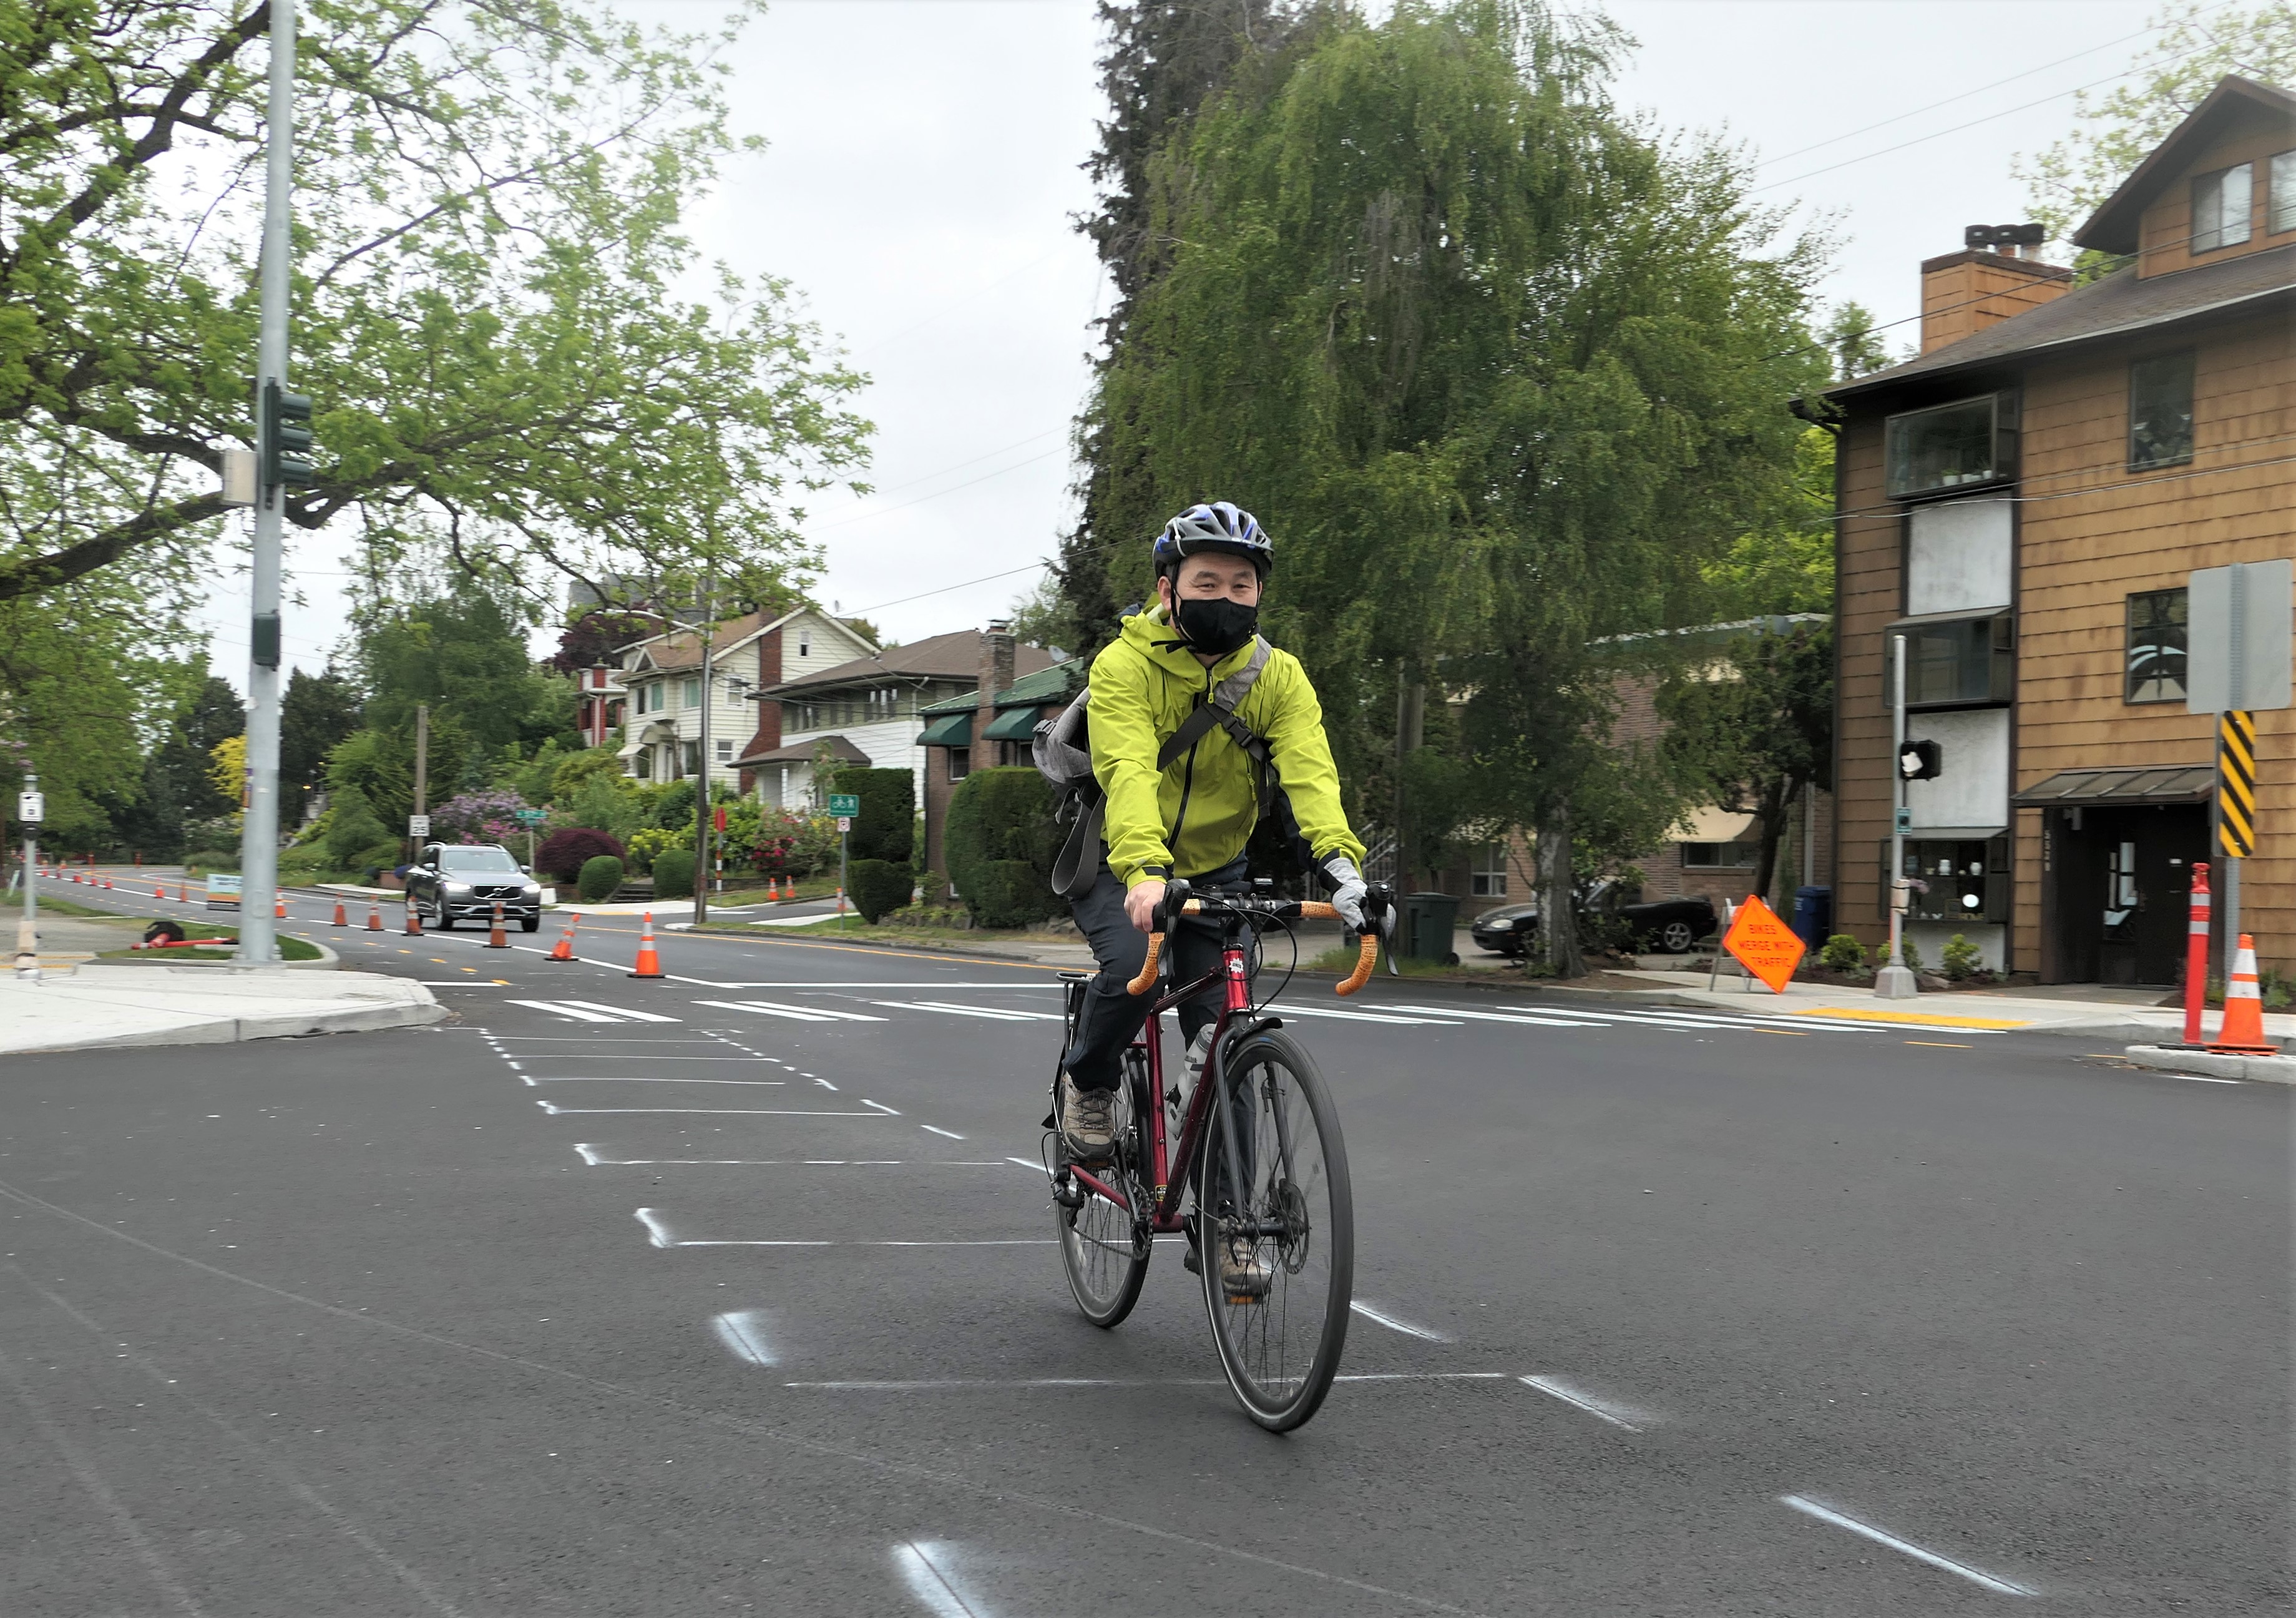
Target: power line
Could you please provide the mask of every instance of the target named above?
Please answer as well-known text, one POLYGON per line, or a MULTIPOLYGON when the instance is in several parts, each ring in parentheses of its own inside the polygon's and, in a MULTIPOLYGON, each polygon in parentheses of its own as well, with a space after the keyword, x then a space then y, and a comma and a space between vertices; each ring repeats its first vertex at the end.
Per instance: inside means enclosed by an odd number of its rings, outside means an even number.
POLYGON ((822 525, 819 531, 827 531, 914 506, 1007 474, 1064 451, 1066 446, 1057 446, 1027 459, 939 491, 891 506, 860 513, 822 525))

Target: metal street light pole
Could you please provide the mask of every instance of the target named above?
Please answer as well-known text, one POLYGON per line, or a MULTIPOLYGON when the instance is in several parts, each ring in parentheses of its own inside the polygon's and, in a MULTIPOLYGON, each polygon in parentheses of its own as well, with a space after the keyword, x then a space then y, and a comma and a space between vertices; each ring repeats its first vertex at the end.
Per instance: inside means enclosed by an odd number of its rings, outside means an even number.
POLYGON ((709 789, 712 743, 710 719, 714 698, 715 572, 705 588, 701 638, 701 703, 699 730, 699 761, 693 883, 693 922, 697 927, 707 921, 707 886, 711 827, 711 809, 709 789))
POLYGON ((23 825, 22 868, 22 916, 20 922, 14 973, 20 980, 34 982, 41 981, 37 945, 37 903, 36 895, 37 835, 44 805, 37 775, 28 771, 20 792, 19 808, 23 825))
POLYGON ((1890 877, 1883 896, 1890 908, 1889 958, 1876 974, 1874 994, 1882 998, 1915 998, 1919 992, 1918 981, 1904 962, 1903 933, 1906 903, 1909 891, 1904 869, 1905 829, 1907 819, 1906 774, 1903 760, 1906 740, 1906 637, 1892 636, 1894 684, 1893 743, 1890 768, 1893 784, 1890 877))
MULTIPOLYGON (((248 791, 242 835, 242 893, 238 960, 247 964, 269 964, 277 957, 275 924, 278 847, 278 759, 280 736, 281 585, 284 485, 264 482, 258 472, 251 570, 251 616, 246 744, 248 791)), ((254 398, 259 435, 272 431, 265 407, 266 386, 286 390, 290 285, 290 200, 291 192, 296 21, 293 0, 270 0, 270 59, 266 128, 266 187, 261 248, 258 372, 254 398)))

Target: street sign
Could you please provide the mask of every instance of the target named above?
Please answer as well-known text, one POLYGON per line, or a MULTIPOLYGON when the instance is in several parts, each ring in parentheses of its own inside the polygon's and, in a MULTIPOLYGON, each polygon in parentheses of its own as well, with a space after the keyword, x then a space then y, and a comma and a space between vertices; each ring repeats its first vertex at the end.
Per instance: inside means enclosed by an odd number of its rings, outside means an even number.
POLYGON ((829 796, 828 809, 832 816, 845 818, 857 817, 860 812, 860 801, 857 794, 833 793, 829 796))
POLYGON ((421 839, 429 837, 430 834, 430 817, 426 814, 410 815, 408 824, 408 835, 413 838, 421 839))
POLYGON ((543 809, 527 808, 514 811, 515 818, 521 823, 529 825, 543 824, 547 818, 547 810, 543 809))
POLYGON ((849 817, 840 817, 837 821, 837 829, 840 834, 849 834, 851 827, 851 820, 849 817))
POLYGON ((2218 729, 2218 834, 2222 852, 2229 858, 2239 859, 2253 855, 2255 845, 2255 725, 2252 712, 2234 710, 2220 715, 2218 729))
POLYGON ((19 793, 17 818, 25 825, 39 825, 45 818, 45 798, 43 793, 37 791, 26 791, 19 793))
POLYGON ((2296 606, 2292 606, 2292 592, 2296 590, 2296 563, 2284 559, 2196 571, 2188 575, 2186 643, 2187 711, 2194 714, 2285 709, 2292 704, 2292 628, 2296 626, 2296 606))
POLYGON ((1757 896, 1750 896, 1735 915, 1723 940, 1723 948, 1750 973, 1779 994, 1784 993, 1805 952, 1805 943, 1757 896))

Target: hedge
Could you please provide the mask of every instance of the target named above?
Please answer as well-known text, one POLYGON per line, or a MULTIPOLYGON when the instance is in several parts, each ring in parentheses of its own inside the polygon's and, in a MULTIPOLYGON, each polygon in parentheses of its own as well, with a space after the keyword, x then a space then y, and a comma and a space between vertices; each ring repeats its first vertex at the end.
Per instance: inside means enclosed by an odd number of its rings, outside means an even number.
POLYGON ((541 844, 535 859, 536 869, 561 882, 576 883, 587 862, 603 855, 621 861, 626 852, 623 843, 610 834, 586 827, 571 827, 554 833, 541 844))
POLYGON ((1057 914, 1059 906, 1048 883, 1060 847, 1061 829, 1053 823, 1054 795, 1041 774, 1031 767, 1003 767, 972 772, 952 795, 944 834, 951 883, 981 926, 1020 925, 1057 914), (1032 880, 1024 883, 1015 872, 990 867, 1024 866, 1032 880), (990 914, 1014 919, 991 921, 990 914))
POLYGON ((594 904, 606 901, 621 885, 624 874, 623 861, 616 855, 599 855, 586 860, 578 871, 578 892, 584 902, 594 904))
POLYGON ((865 921, 873 924, 883 914, 907 906, 914 883, 914 875, 909 865, 873 858, 851 860, 849 870, 849 896, 865 921))
POLYGON ((660 899, 691 898, 693 891, 693 854, 692 850, 672 846, 661 849, 652 858, 652 870, 655 898, 660 899))
POLYGON ((860 811, 850 831, 850 858, 907 865, 913 857, 915 816, 914 781, 910 769, 845 767, 826 775, 827 792, 858 796, 860 811))

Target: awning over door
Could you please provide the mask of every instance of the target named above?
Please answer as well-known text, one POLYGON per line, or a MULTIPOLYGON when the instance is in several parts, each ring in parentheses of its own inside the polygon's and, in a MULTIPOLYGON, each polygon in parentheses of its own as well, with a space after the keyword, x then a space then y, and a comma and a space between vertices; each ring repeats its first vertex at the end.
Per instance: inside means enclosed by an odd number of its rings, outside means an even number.
POLYGON ((969 711, 944 717, 933 723, 918 737, 918 744, 922 746, 963 747, 970 744, 973 713, 969 711))
POLYGON ((1009 709, 997 717, 982 733, 985 740, 1029 741, 1033 738, 1035 726, 1037 722, 1037 710, 1033 707, 1009 709))
POLYGON ((2082 769, 2062 771, 2015 794, 2012 801, 2018 807, 2130 806, 2134 805, 2203 803, 2209 800, 2213 786, 2214 767, 2210 765, 2139 768, 2082 769))

